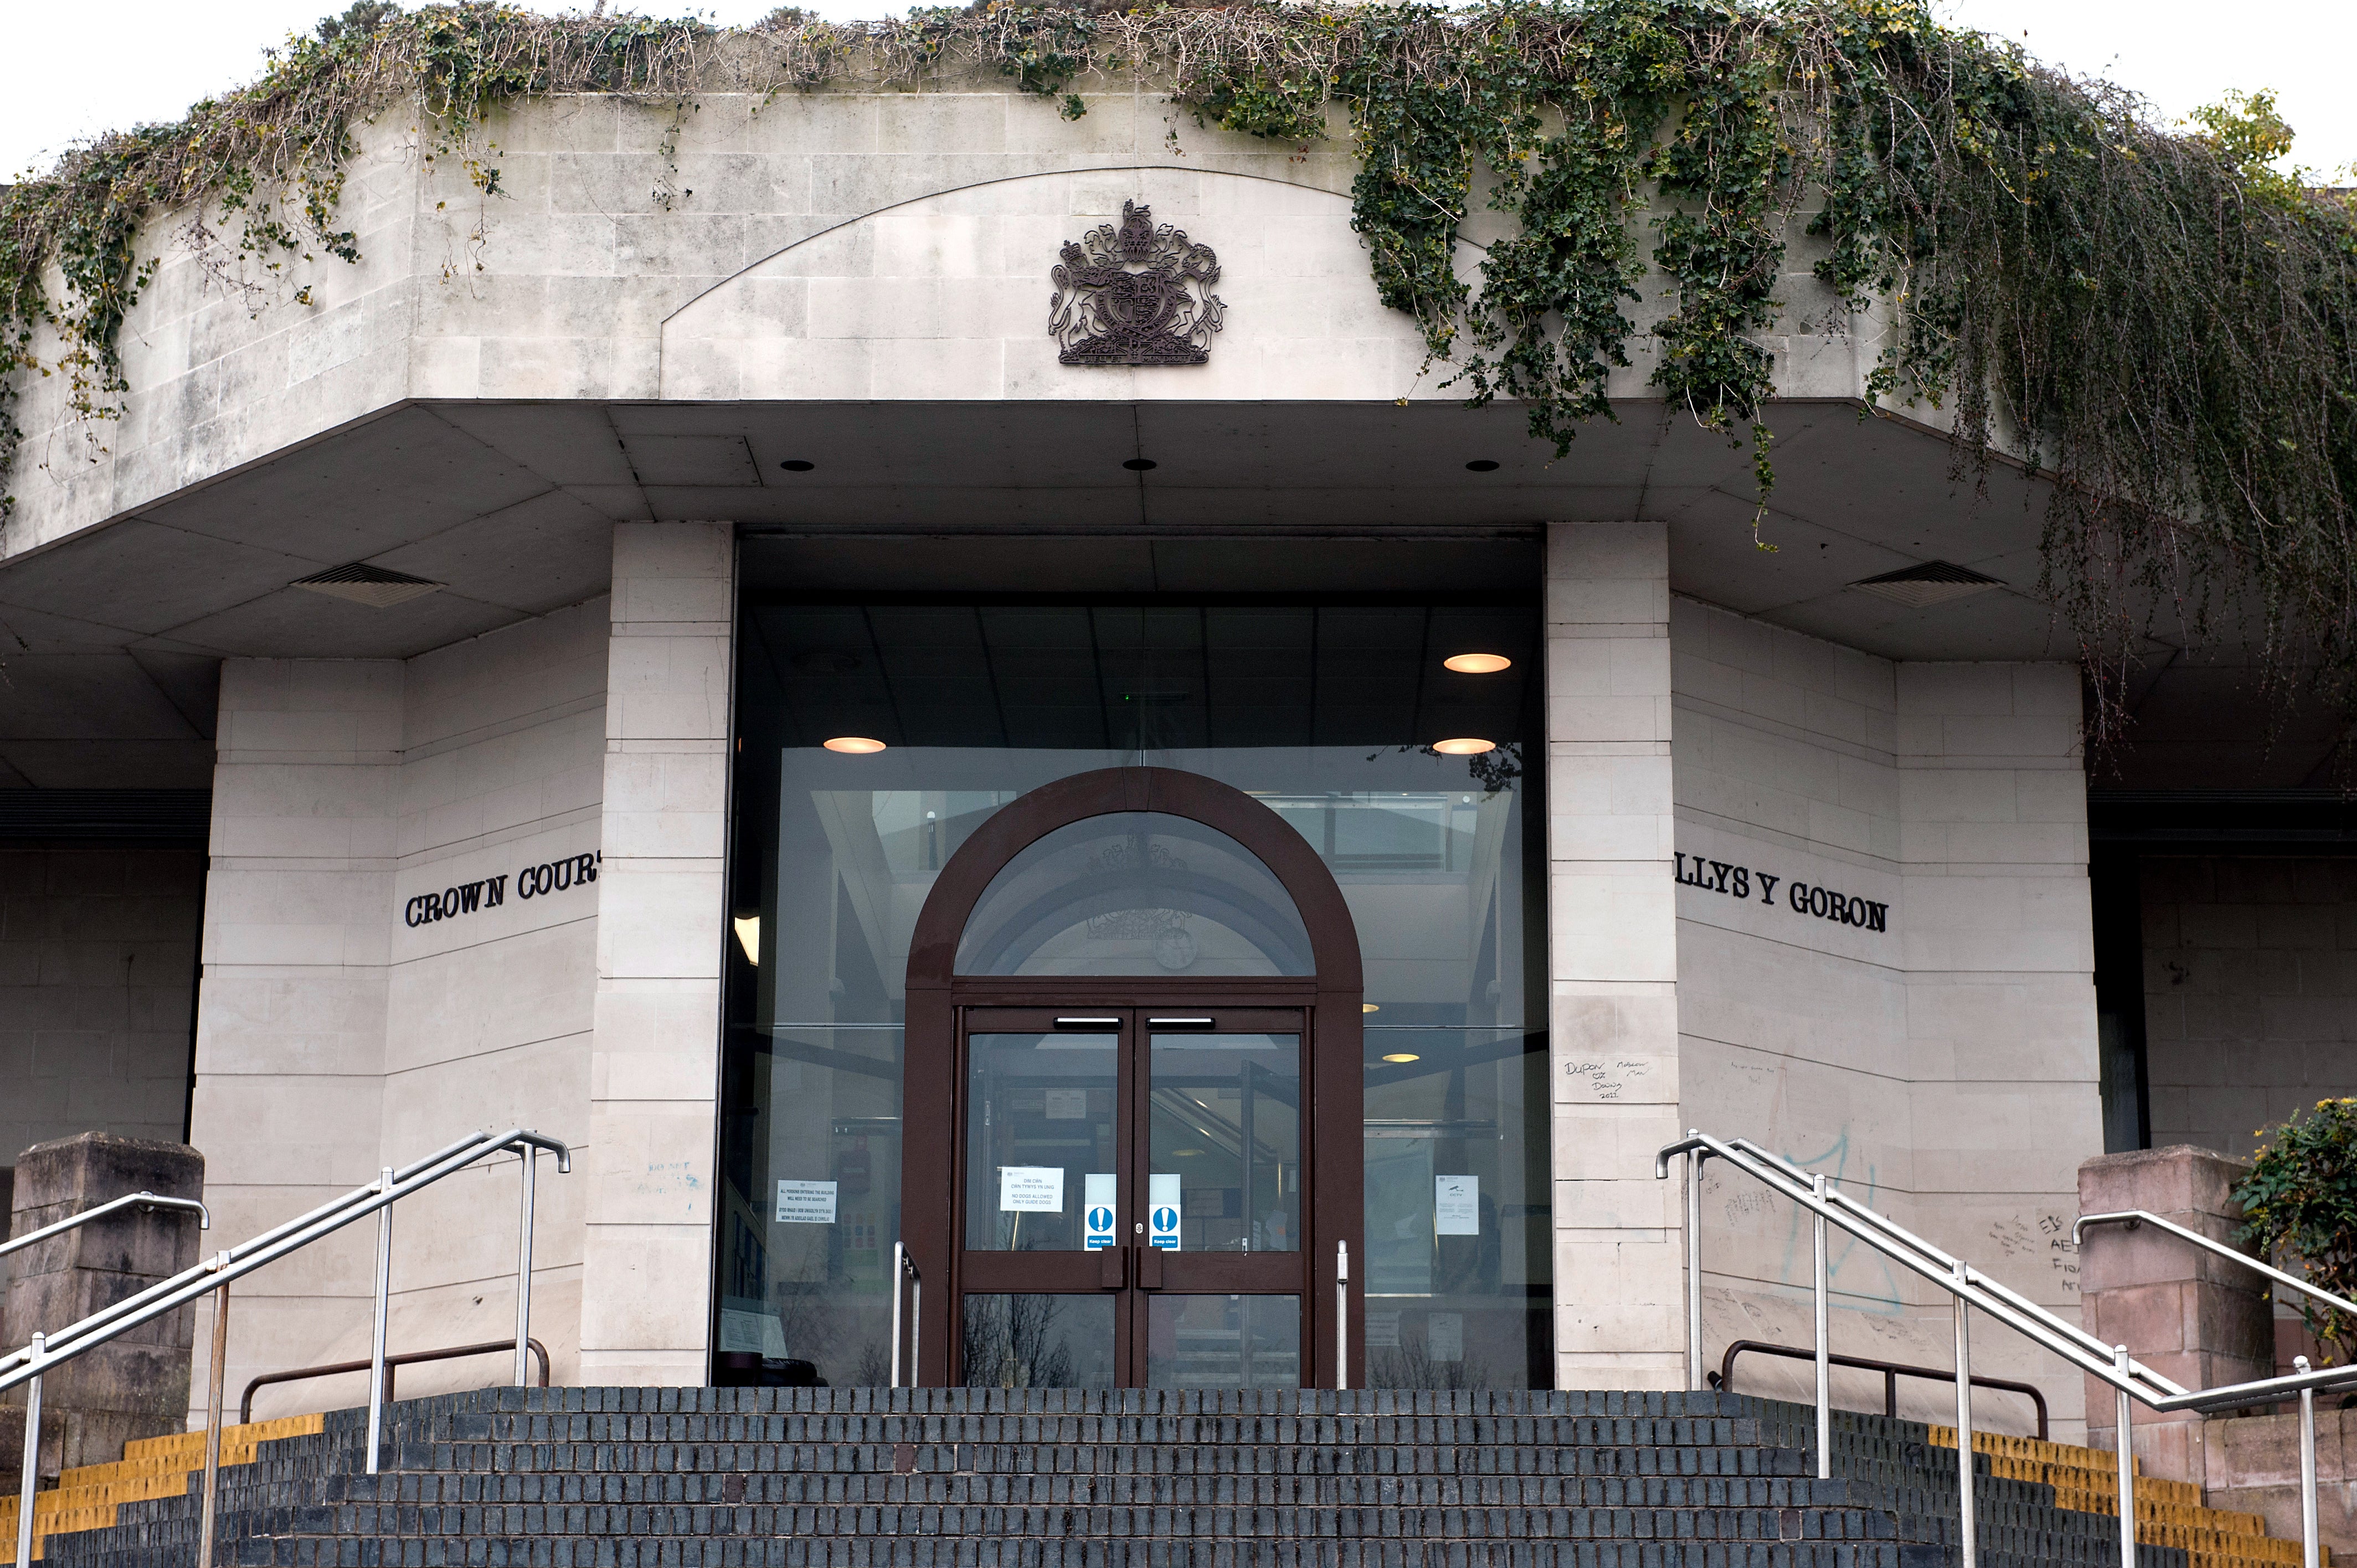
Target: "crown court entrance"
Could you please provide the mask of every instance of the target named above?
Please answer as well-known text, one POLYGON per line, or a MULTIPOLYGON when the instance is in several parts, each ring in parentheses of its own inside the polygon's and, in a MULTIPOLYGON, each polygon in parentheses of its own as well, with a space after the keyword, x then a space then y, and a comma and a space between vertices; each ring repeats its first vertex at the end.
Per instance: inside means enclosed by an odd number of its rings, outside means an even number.
POLYGON ((920 1368, 948 1381, 1013 1386, 1291 1386, 1334 1380, 1335 1272, 1359 1241, 1361 980, 1356 935, 1339 887, 1297 831, 1249 794, 1201 776, 1155 767, 1081 774, 1029 792, 999 813, 946 866, 920 919, 909 967, 909 1115, 956 1130, 954 1139, 905 1142, 903 1192, 952 1191, 952 1203, 904 1214, 902 1231, 914 1253, 950 1259, 951 1331, 920 1368), (1166 967, 1178 943, 1188 973, 1166 967))
POLYGON ((1537 785, 1534 609, 1504 596, 1464 602, 882 601, 763 592, 754 539, 742 617, 714 1371, 716 1380, 881 1385, 890 1376, 895 1241, 922 1274, 913 1381, 931 1386, 1059 1387, 1546 1386, 1552 1356, 1544 1011, 1531 994, 1542 847, 1524 803, 1537 785), (1440 665, 1458 645, 1485 649, 1503 670, 1465 679, 1440 665), (1471 734, 1479 753, 1435 747, 1471 734))

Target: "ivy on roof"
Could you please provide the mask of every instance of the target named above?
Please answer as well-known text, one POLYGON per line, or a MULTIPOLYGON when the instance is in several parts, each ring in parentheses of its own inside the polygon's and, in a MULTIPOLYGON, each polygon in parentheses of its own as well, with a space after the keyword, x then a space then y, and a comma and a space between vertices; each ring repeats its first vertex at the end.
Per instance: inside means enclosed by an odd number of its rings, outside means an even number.
MULTIPOLYGON (((281 52, 259 82, 194 107, 184 122, 105 136, 0 197, 0 397, 27 374, 63 375, 93 457, 126 390, 117 337, 157 263, 147 222, 168 210, 224 284, 358 251, 339 216, 354 125, 398 107, 416 114, 427 156, 456 158, 490 199, 500 171, 475 127, 495 105, 527 96, 601 91, 673 105, 699 91, 770 94, 1000 71, 1071 118, 1087 112, 1075 86, 1139 72, 1206 123, 1282 143, 1351 138, 1353 220, 1383 302, 1415 318, 1429 351, 1475 402, 1519 402, 1534 437, 1567 452, 1584 422, 1609 417, 1608 375, 1640 356, 1668 405, 1753 447, 1763 529, 1772 537, 1772 333, 1873 329, 1885 344, 1869 389, 1883 408, 1936 407, 1953 423, 1961 478, 2007 452, 2053 478, 2040 587, 2067 616, 2100 691, 2115 693, 2156 618, 2177 618, 2195 637, 2252 608, 2275 668, 2316 670, 2335 702, 2357 693, 2357 218, 2345 197, 2309 191, 2268 168, 2250 115, 2174 134, 2127 92, 2050 71, 2006 43, 1940 27, 1919 0, 1486 0, 1458 10, 1415 4, 1254 3, 1115 10, 1042 5, 918 10, 897 21, 837 26, 790 9, 748 30, 630 16, 546 16, 502 5, 434 5, 405 13, 366 0, 281 52), (1508 229, 1467 285, 1453 263, 1475 205, 1497 209, 1508 229), (1796 240, 1812 254, 1813 285, 1786 274, 1796 240)), ((20 442, 0 400, 0 462, 20 442)))

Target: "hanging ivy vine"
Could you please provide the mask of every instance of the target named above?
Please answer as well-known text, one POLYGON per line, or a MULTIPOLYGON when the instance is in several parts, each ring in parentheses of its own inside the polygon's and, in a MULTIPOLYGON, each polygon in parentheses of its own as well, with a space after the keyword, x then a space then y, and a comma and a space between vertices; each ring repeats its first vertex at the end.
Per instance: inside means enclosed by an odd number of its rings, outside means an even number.
POLYGON ((2280 671, 2311 671, 2337 702, 2357 693, 2357 215, 2268 166, 2287 138, 2264 99, 2218 111, 2190 133, 2160 129, 2130 94, 2050 72, 2006 44, 1939 27, 1920 0, 1482 0, 1471 6, 1297 4, 942 7, 877 24, 832 25, 787 8, 751 30, 626 16, 544 16, 494 3, 398 9, 364 0, 280 53, 262 80, 167 125, 102 138, 0 196, 0 463, 19 445, 8 395, 30 375, 67 377, 70 412, 98 431, 127 392, 117 338, 158 262, 139 248, 160 212, 196 214, 181 236, 231 285, 251 288, 301 259, 357 255, 338 214, 356 124, 397 109, 416 114, 425 156, 457 158, 487 200, 499 192, 497 159, 478 131, 492 106, 532 94, 604 92, 676 104, 695 91, 780 93, 858 82, 907 85, 992 70, 1078 118, 1087 83, 1135 71, 1208 124, 1290 145, 1347 131, 1357 163, 1351 209, 1381 299, 1416 320, 1429 352, 1477 402, 1511 399, 1560 455, 1587 422, 1612 417, 1610 375, 1640 362, 1665 404, 1752 446, 1763 510, 1774 478, 1768 443, 1777 332, 1870 329, 1885 345, 1868 389, 1880 406, 1943 410, 1964 472, 2014 452, 2052 479, 2041 588, 2068 616, 2101 690, 2114 691, 2157 618, 2176 617, 2198 638, 2230 606, 2280 671), (1479 202, 1501 230, 1469 278, 1462 242, 1479 202), (1838 300, 1828 321, 1788 319, 1809 291, 1838 300), (1815 282, 1792 286, 1800 244, 1815 282))

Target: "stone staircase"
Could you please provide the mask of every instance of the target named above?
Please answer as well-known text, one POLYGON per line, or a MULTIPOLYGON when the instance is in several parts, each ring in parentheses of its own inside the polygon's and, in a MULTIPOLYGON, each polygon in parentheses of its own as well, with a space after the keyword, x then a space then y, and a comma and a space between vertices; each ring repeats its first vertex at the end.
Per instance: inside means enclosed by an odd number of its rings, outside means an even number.
MULTIPOLYGON (((2137 1473, 2134 1486, 2138 1542, 2186 1551, 2190 1568, 2295 1568, 2303 1562, 2301 1542, 2267 1537, 2261 1516, 2205 1507, 2196 1484, 2145 1477, 2137 1473)), ((2114 1452, 1978 1432, 1974 1434, 1975 1454, 1986 1455, 1992 1476, 2051 1486, 2059 1507, 2106 1515, 2116 1530, 2119 1490, 2114 1452)), ((1949 1450, 1951 1465, 1957 1437, 1953 1427, 1930 1427, 1930 1442, 1949 1450)), ((2330 1568, 2330 1552, 2319 1547, 2319 1562, 2330 1568)))
MULTIPOLYGON (((104 1530, 115 1525, 122 1504, 188 1497, 192 1475, 200 1475, 205 1463, 205 1434, 196 1432, 134 1441, 126 1444, 123 1460, 108 1464, 71 1468, 62 1472, 55 1487, 38 1493, 34 1502, 35 1561, 43 1559, 46 1538, 51 1535, 104 1530)), ((223 1428, 221 1463, 224 1468, 252 1465, 264 1443, 321 1433, 326 1417, 314 1414, 223 1428)), ((12 1493, 0 1502, 0 1565, 15 1563, 18 1530, 19 1498, 12 1493)))
MULTIPOLYGON (((330 1412, 317 1432, 261 1442, 253 1461, 223 1473, 221 1561, 233 1563, 589 1568, 1953 1568, 1955 1463, 1922 1424, 1844 1412, 1836 1418, 1835 1480, 1815 1480, 1807 1409, 1729 1393, 609 1389, 488 1390, 390 1406, 385 1473, 363 1474, 364 1412, 330 1412)), ((2029 1461, 1991 1454, 1977 1492, 1982 1568, 2115 1568, 2115 1519, 2059 1506, 2055 1483, 2004 1470, 2029 1461)), ((46 1560, 63 1568, 194 1568, 198 1502, 190 1494, 115 1502, 113 1522, 46 1538, 46 1560)), ((2190 1568, 2180 1546, 2141 1546, 2137 1568, 2190 1568)))

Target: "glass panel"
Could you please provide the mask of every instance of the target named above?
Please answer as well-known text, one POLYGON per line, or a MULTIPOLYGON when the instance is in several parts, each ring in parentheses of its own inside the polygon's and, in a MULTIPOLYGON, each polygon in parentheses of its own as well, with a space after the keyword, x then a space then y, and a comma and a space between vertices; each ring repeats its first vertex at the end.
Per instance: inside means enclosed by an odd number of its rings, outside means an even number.
MULTIPOLYGON (((1157 605, 784 603, 747 596, 740 618, 730 917, 736 918, 725 1000, 732 1026, 766 1031, 901 1019, 912 928, 942 865, 997 811, 1037 786, 1089 770, 1142 763, 1207 775, 1256 796, 1301 833, 1337 878, 1358 930, 1371 1027, 1433 1026, 1482 1049, 1512 1037, 1516 1060, 1544 1061, 1544 814, 1540 709, 1541 630, 1535 604, 1161 603, 1157 605), (1496 651, 1514 660, 1500 675, 1453 675, 1439 661, 1458 650, 1496 651), (822 740, 849 734, 885 740, 889 749, 858 757, 823 750, 822 740), (1494 739, 1493 752, 1444 757, 1430 744, 1449 736, 1494 739)), ((1468 1360, 1431 1364, 1429 1377, 1517 1387, 1551 1383, 1550 1251, 1545 1244, 1544 1085, 1501 1060, 1492 1090, 1469 1074, 1471 1102, 1490 1092, 1496 1111, 1451 1112, 1424 1069, 1367 1078, 1368 1239, 1407 1219, 1414 1241, 1386 1260, 1401 1298, 1370 1305, 1407 1347, 1423 1344, 1424 1313, 1459 1314, 1468 1360), (1476 1296, 1449 1283, 1455 1239, 1429 1235, 1435 1180, 1446 1175, 1478 1175, 1477 1216, 1498 1219, 1496 1290, 1476 1296), (1492 1117, 1497 1181, 1475 1155, 1436 1154, 1429 1170, 1402 1154, 1399 1122, 1492 1117), (1483 1326, 1485 1314, 1519 1314, 1525 1337, 1518 1349, 1483 1326)), ((748 585, 800 580, 771 556, 806 545, 751 536, 740 546, 748 585)), ((760 1126, 772 1111, 732 1075, 724 1126, 760 1126)), ((888 1303, 845 1280, 836 1310, 863 1315, 888 1303)), ((724 1221, 721 1273, 735 1266, 724 1221)), ((884 1327, 860 1335, 882 1353, 884 1327)))
POLYGON ((1109 1294, 968 1294, 963 1299, 962 1357, 965 1386, 982 1388, 1110 1388, 1114 1386, 1114 1298, 1109 1294))
POLYGON ((724 1119, 717 1374, 733 1382, 823 1380, 835 1386, 882 1384, 889 1366, 888 1269, 899 1223, 901 1033, 899 1029, 817 1028, 774 1032, 730 1031, 725 1068, 729 1114, 724 1119))
POLYGON ((960 941, 958 973, 1045 975, 1186 974, 1208 976, 1305 975, 1313 972, 1308 932, 1288 894, 1262 861, 1227 834, 1190 820, 1161 813, 1134 812, 1103 816, 1060 827, 1020 853, 997 874, 975 907, 960 941))
POLYGON ((973 1251, 1082 1251, 1090 1186, 1109 1184, 1115 1170, 1119 1036, 1114 1034, 974 1034, 969 1043, 965 1249, 973 1251))
POLYGON ((1147 1386, 1186 1388, 1286 1388, 1301 1386, 1301 1314, 1297 1295, 1154 1295, 1146 1297, 1148 1324, 1147 1386))
MULTIPOLYGON (((1175 1176, 1179 1196, 1178 1246, 1181 1251, 1297 1251, 1300 1230, 1300 1050, 1298 1035, 1155 1034, 1151 1036, 1149 1064, 1150 1116, 1149 1163, 1153 1172, 1175 1176)), ((1165 1194, 1155 1193, 1157 1228, 1165 1194)))
POLYGON ((1520 1134, 1527 1118, 1544 1104, 1545 1037, 1516 1031, 1376 1026, 1367 1030, 1364 1153, 1368 1379, 1371 1386, 1393 1388, 1508 1388, 1544 1378, 1551 1237, 1544 1143, 1520 1134))

